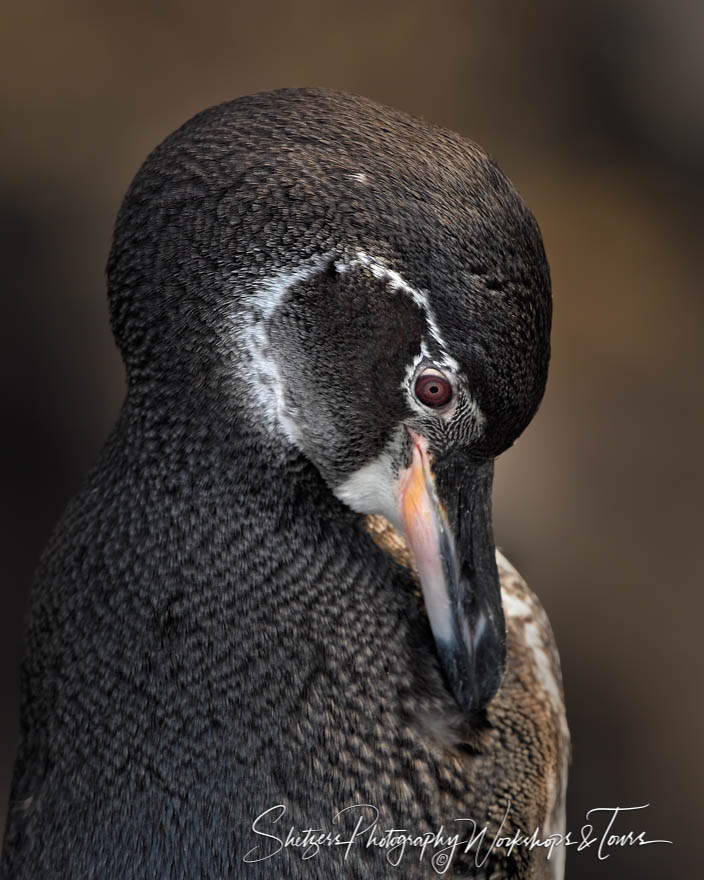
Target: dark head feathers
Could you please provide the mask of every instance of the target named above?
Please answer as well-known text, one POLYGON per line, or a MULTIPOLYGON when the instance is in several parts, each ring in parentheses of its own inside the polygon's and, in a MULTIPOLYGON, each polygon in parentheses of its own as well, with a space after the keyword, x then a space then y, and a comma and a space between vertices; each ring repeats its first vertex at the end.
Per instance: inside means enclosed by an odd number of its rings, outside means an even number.
POLYGON ((458 135, 360 97, 319 89, 288 89, 244 97, 201 112, 165 140, 145 161, 127 194, 118 219, 108 269, 112 326, 127 366, 130 386, 158 387, 159 383, 197 376, 200 392, 222 374, 231 351, 221 344, 233 314, 246 306, 246 290, 279 270, 298 267, 317 255, 330 255, 330 266, 360 251, 373 254, 412 285, 428 294, 443 336, 472 383, 473 392, 493 428, 486 440, 490 454, 508 446, 531 418, 541 398, 547 375, 551 310, 549 273, 537 223, 511 184, 480 148, 458 135))

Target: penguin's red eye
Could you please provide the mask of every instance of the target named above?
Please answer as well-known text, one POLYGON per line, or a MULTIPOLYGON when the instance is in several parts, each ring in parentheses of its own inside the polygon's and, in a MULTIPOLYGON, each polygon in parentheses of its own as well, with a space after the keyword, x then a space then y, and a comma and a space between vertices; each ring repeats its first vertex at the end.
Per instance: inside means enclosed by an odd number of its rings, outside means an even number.
POLYGON ((453 387, 449 380, 442 376, 436 373, 425 372, 418 377, 415 383, 415 394, 419 401, 424 405, 433 408, 438 408, 446 405, 451 401, 453 394, 453 387))

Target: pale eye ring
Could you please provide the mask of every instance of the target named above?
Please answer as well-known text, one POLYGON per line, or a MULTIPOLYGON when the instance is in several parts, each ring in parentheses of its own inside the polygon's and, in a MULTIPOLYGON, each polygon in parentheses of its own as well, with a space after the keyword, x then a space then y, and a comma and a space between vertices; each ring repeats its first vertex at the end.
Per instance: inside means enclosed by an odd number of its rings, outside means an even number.
POLYGON ((447 406, 453 398, 454 390, 452 383, 444 376, 435 370, 426 370, 417 377, 414 387, 415 396, 423 406, 435 409, 447 406))

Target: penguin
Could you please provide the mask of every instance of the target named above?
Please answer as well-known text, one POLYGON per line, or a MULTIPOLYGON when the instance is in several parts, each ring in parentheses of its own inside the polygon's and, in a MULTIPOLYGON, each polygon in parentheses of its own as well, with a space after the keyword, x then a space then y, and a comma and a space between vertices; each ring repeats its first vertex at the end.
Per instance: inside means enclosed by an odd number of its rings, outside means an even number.
POLYGON ((41 556, 31 596, 21 690, 21 738, 14 773, 0 875, 15 880, 183 880, 477 877, 485 880, 563 877, 563 834, 569 739, 557 651, 545 611, 517 572, 496 549, 490 520, 493 462, 525 429, 544 395, 550 350, 551 298, 549 270, 537 222, 512 185, 482 149, 459 135, 363 98, 324 89, 285 89, 244 97, 204 110, 152 151, 130 186, 117 218, 107 271, 111 326, 126 367, 127 391, 116 425, 41 556))

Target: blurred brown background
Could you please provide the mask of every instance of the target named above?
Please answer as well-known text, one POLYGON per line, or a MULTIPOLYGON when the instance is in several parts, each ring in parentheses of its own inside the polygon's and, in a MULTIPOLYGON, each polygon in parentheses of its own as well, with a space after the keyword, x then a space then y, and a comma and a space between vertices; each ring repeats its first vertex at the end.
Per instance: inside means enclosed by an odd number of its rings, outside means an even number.
POLYGON ((617 824, 676 844, 627 849, 600 863, 592 851, 568 853, 568 878, 634 878, 693 877, 702 861, 694 852, 703 810, 701 631, 704 609, 699 549, 702 520, 702 247, 704 224, 704 5, 686 0, 599 0, 578 4, 495 0, 451 2, 266 2, 119 2, 4 0, 0 57, 3 135, 0 144, 0 236, 3 303, 2 460, 4 466, 0 750, 0 803, 4 812, 17 733, 18 674, 24 604, 33 569, 51 527, 101 445, 121 403, 124 376, 108 327, 103 273, 113 222, 123 192, 149 149, 200 108, 244 93, 284 85, 318 84, 358 92, 460 131, 487 147, 524 194, 541 223, 553 273, 555 308, 553 370, 544 406, 523 439, 499 463, 495 503, 497 540, 544 599, 561 649, 574 747, 567 826, 577 831, 590 807, 652 805, 647 811, 617 824))

